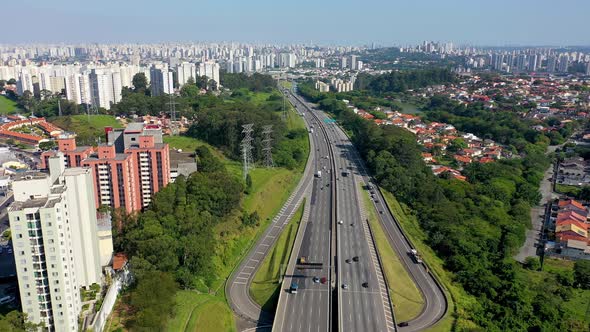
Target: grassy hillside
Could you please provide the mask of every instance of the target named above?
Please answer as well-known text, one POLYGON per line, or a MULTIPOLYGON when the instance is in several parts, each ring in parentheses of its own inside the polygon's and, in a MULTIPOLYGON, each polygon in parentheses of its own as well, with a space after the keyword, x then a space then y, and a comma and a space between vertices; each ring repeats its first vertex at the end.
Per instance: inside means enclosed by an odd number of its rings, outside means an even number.
POLYGON ((109 126, 116 128, 121 128, 122 124, 116 120, 114 116, 106 115, 75 115, 71 116, 67 116, 57 117, 50 119, 50 122, 65 130, 66 131, 76 133, 77 137, 77 143, 80 145, 97 145, 99 138, 101 142, 105 142, 104 133, 104 127, 109 126))
POLYGON ((0 114, 2 115, 15 113, 22 110, 19 109, 19 108, 17 103, 10 99, 4 96, 0 96, 0 114))

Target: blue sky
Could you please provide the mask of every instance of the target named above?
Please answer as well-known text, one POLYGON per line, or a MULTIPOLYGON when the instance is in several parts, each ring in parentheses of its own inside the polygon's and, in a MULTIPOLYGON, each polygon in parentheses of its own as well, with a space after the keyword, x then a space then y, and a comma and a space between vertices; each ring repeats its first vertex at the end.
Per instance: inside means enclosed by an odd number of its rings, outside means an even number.
POLYGON ((452 41, 458 44, 468 43, 479 45, 590 45, 590 0, 584 0, 393 0, 225 0, 162 0, 99 0, 15 0, 3 2, 1 9, 4 32, 0 37, 0 43, 55 42, 155 42, 178 41, 236 41, 289 43, 294 42, 357 45, 375 43, 385 45, 416 43, 423 40, 452 41))

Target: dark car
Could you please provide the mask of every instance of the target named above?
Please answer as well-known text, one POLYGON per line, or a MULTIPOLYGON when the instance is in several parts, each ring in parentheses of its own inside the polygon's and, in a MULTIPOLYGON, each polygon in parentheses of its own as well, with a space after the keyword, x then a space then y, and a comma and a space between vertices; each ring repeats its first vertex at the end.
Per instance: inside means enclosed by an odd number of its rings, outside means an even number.
POLYGON ((327 278, 326 277, 322 277, 320 280, 320 281, 322 284, 326 284, 327 280, 327 278))
POLYGON ((405 327, 409 326, 409 323, 407 322, 402 322, 397 325, 400 327, 405 327))
POLYGON ((364 288, 368 288, 368 282, 364 282, 363 284, 362 282, 362 287, 364 288))
POLYGON ((346 259, 345 262, 347 263, 351 263, 351 260, 350 259, 346 259))
POLYGON ((314 283, 319 283, 320 281, 321 280, 317 277, 313 277, 313 279, 312 279, 314 283))
POLYGON ((359 261, 359 257, 358 256, 354 256, 353 259, 354 262, 358 262, 359 261))

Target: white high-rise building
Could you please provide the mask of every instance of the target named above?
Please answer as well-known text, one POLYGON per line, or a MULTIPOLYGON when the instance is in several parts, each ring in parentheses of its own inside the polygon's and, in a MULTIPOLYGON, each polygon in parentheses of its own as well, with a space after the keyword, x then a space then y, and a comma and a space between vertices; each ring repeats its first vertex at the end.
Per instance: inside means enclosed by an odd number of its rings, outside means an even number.
POLYGON ((71 101, 77 104, 82 104, 81 94, 79 80, 80 82, 80 74, 73 74, 65 77, 66 94, 66 98, 71 101))
POLYGON ((280 56, 279 61, 280 59, 279 66, 282 68, 292 68, 296 66, 296 61, 297 59, 295 54, 291 53, 281 53, 280 56))
MULTIPOLYGON (((198 69, 198 75, 201 76, 205 76, 209 79, 210 79, 214 80, 218 86, 220 82, 219 73, 220 68, 219 64, 213 61, 206 61, 200 63, 198 69)), ((240 71, 235 71, 238 72, 242 72, 240 71)))
POLYGON ((33 83, 31 75, 27 72, 21 71, 18 77, 17 82, 17 92, 20 96, 21 95, 26 91, 31 91, 29 92, 33 93, 33 83))
POLYGON ((184 63, 179 64, 176 69, 177 71, 178 83, 180 87, 181 87, 186 84, 189 79, 189 78, 193 78, 194 81, 195 76, 196 68, 194 63, 182 62, 184 63))
POLYGON ((101 107, 108 110, 111 106, 111 104, 115 102, 113 81, 113 77, 111 73, 101 69, 92 69, 92 70, 89 76, 91 96, 92 101, 91 104, 101 107))
POLYGON ((93 178, 90 168, 75 168, 65 169, 64 158, 61 154, 49 159, 50 174, 34 172, 22 174, 13 183, 14 201, 8 209, 22 309, 29 321, 37 323, 43 322, 50 331, 78 331, 78 318, 81 311, 80 287, 87 287, 94 283, 99 283, 101 278, 101 270, 96 221, 96 208, 93 193, 93 178))

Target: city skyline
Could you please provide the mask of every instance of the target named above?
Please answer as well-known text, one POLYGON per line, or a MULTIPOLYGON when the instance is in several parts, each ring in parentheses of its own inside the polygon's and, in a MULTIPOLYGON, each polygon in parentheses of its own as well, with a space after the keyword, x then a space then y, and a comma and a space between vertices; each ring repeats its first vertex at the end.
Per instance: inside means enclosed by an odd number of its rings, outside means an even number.
POLYGON ((27 1, 6 4, 6 11, 26 13, 30 24, 23 24, 22 15, 9 15, 4 22, 8 26, 19 27, 19 33, 3 36, 0 44, 25 43, 114 43, 129 42, 148 43, 172 41, 208 41, 223 40, 239 42, 283 43, 301 43, 364 45, 373 43, 386 46, 417 43, 423 40, 453 41, 457 44, 469 44, 481 46, 581 46, 590 45, 590 39, 584 32, 584 14, 590 11, 590 3, 573 0, 561 1, 558 7, 568 15, 555 16, 555 5, 548 0, 511 2, 504 0, 496 1, 492 7, 463 0, 441 3, 430 0, 417 3, 370 0, 360 4, 349 1, 314 3, 308 0, 294 4, 276 3, 265 0, 245 3, 234 1, 195 4, 172 1, 164 7, 154 2, 116 2, 109 0, 103 2, 84 4, 83 8, 70 0, 58 0, 48 4, 27 1), (356 6, 360 10, 349 10, 356 6), (43 26, 43 34, 38 33, 43 26))

